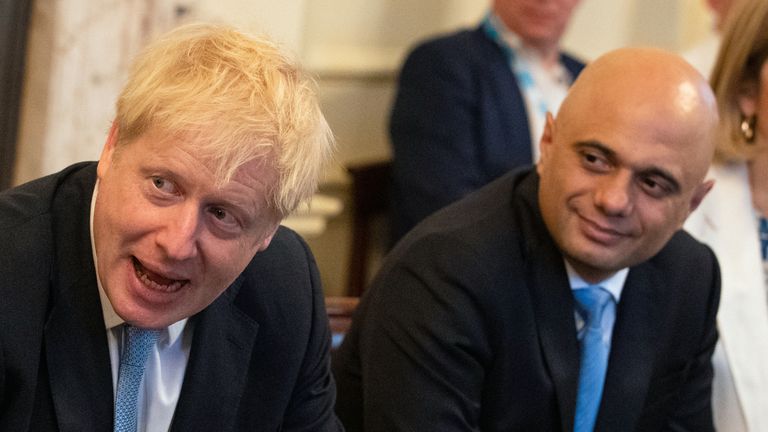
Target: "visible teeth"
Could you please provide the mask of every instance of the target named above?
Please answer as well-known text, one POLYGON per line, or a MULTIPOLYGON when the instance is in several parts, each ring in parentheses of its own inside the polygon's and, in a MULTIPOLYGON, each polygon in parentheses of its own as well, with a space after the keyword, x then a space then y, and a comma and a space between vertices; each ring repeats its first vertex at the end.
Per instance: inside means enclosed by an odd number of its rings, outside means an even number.
POLYGON ((140 269, 138 265, 134 265, 137 277, 147 286, 152 289, 162 291, 169 292, 173 292, 181 288, 182 284, 182 281, 175 281, 168 285, 162 285, 150 279, 147 274, 140 269))

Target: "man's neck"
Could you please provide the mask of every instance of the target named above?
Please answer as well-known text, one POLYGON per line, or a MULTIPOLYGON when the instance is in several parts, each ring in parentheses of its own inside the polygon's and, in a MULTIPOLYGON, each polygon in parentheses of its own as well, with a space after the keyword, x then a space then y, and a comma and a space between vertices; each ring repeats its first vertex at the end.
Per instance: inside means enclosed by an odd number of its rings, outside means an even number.
POLYGON ((550 69, 558 64, 559 60, 559 47, 556 45, 547 44, 544 46, 538 46, 534 44, 529 43, 529 41, 523 40, 523 45, 527 48, 532 50, 537 53, 540 59, 542 66, 546 69, 550 69))
POLYGON ((588 283, 594 285, 599 283, 616 275, 616 271, 610 271, 598 269, 594 267, 587 266, 577 261, 573 260, 568 257, 565 257, 566 266, 570 266, 570 270, 572 271, 582 279, 588 283))
POLYGON ((587 279, 580 273, 576 269, 568 259, 564 257, 565 266, 571 289, 575 289, 589 285, 598 285, 610 292, 617 303, 620 301, 624 286, 629 273, 629 268, 624 268, 612 273, 608 276, 597 279, 593 278, 587 279))

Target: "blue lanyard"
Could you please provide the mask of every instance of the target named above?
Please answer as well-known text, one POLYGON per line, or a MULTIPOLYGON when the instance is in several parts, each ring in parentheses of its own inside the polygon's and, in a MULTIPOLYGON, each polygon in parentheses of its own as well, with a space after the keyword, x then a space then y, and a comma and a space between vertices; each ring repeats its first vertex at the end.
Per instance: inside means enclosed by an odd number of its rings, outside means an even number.
POLYGON ((482 21, 481 27, 485 34, 499 46, 504 54, 521 88, 533 102, 535 107, 543 119, 546 115, 548 108, 547 104, 536 85, 532 75, 526 63, 518 59, 513 49, 501 36, 499 29, 495 26, 491 16, 492 13, 488 13, 482 21))

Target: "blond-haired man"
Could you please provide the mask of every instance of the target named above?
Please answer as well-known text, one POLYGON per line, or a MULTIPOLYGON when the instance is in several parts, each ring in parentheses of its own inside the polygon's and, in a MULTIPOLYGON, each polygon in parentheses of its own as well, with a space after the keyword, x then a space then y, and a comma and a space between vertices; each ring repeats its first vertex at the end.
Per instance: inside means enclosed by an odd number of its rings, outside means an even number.
POLYGON ((269 41, 252 38, 228 27, 198 24, 182 27, 160 38, 139 56, 117 103, 117 113, 98 163, 84 163, 0 194, 0 292, 0 429, 17 431, 188 430, 338 430, 332 408, 336 389, 329 374, 329 335, 319 279, 311 253, 297 234, 279 226, 281 219, 313 193, 321 165, 332 150, 332 137, 318 106, 311 81, 269 41))

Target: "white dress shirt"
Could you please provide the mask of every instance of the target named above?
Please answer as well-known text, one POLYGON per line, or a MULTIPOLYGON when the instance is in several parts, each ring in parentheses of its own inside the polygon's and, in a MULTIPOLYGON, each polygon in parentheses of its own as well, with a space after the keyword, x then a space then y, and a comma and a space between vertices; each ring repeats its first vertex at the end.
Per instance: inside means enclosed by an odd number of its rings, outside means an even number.
MULTIPOLYGON (((193 332, 193 326, 188 323, 188 319, 183 319, 162 330, 157 342, 149 356, 138 394, 137 407, 137 432, 164 432, 169 430, 179 397, 190 352, 193 332)), ((97 181, 91 204, 90 220, 91 242, 94 262, 109 348, 113 386, 113 399, 116 395, 120 358, 123 346, 124 320, 116 313, 104 291, 99 277, 97 257, 93 234, 93 215, 98 189, 97 181)))

